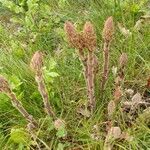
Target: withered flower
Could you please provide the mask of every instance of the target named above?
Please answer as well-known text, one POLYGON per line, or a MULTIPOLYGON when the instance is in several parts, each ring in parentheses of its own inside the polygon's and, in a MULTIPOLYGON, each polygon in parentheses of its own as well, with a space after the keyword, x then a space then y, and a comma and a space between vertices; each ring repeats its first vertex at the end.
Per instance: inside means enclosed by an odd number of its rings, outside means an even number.
POLYGON ((94 29, 94 28, 91 22, 86 22, 84 26, 83 33, 85 44, 86 48, 91 51, 93 51, 95 49, 96 45, 96 35, 94 29))
POLYGON ((42 68, 43 64, 43 55, 40 51, 36 51, 33 56, 31 60, 30 65, 31 69, 36 73, 40 72, 42 68))
POLYGON ((75 47, 76 47, 76 44, 78 40, 78 37, 77 32, 72 22, 68 21, 66 21, 64 27, 64 29, 67 35, 67 37, 70 43, 75 47))
POLYGON ((114 32, 114 28, 113 17, 112 16, 108 18, 105 22, 103 30, 103 39, 108 42, 109 42, 113 39, 112 38, 114 32))
POLYGON ((82 33, 78 33, 75 28, 73 24, 71 22, 67 21, 66 23, 65 21, 65 24, 64 28, 67 35, 67 37, 71 45, 76 48, 80 50, 84 48, 84 41, 82 33))

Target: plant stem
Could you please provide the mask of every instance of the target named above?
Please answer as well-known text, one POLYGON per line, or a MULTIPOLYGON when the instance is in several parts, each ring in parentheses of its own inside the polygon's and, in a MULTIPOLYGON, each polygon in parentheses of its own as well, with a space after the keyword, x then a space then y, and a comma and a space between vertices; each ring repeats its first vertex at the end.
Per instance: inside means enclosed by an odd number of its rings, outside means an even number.
POLYGON ((22 105, 20 101, 17 99, 15 94, 11 91, 12 92, 6 94, 11 98, 12 105, 24 116, 24 117, 27 121, 28 122, 35 126, 37 126, 37 122, 36 121, 33 117, 33 116, 28 113, 22 105))
POLYGON ((108 42, 104 42, 104 47, 103 51, 104 63, 103 70, 102 81, 101 85, 102 93, 104 92, 106 82, 108 78, 109 68, 109 47, 110 43, 108 42))
POLYGON ((38 85, 38 89, 43 99, 44 105, 45 110, 48 115, 54 118, 56 118, 55 113, 54 113, 50 104, 48 94, 44 81, 42 73, 41 73, 37 75, 36 74, 35 79, 38 85))
POLYGON ((92 51, 88 51, 88 62, 87 60, 88 64, 88 90, 89 102, 91 110, 92 112, 95 107, 95 103, 94 88, 94 61, 95 63, 94 58, 94 52, 92 51))

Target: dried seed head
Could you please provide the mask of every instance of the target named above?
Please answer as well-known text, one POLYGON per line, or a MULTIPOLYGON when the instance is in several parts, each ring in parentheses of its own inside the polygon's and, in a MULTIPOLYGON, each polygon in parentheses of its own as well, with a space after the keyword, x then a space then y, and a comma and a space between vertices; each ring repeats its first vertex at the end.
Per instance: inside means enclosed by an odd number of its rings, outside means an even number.
POLYGON ((83 50, 85 47, 84 37, 82 32, 78 33, 77 34, 77 40, 75 44, 75 47, 80 50, 83 50))
POLYGON ((75 28, 73 24, 72 23, 72 22, 67 21, 66 23, 65 21, 64 29, 67 35, 69 42, 75 47, 76 44, 74 43, 76 43, 78 38, 76 29, 75 28))
POLYGON ((128 59, 128 57, 126 53, 122 53, 119 59, 119 63, 120 67, 124 67, 127 63, 128 59))
POLYGON ((0 76, 0 92, 10 93, 11 92, 8 81, 2 76, 0 76))
POLYGON ((96 45, 96 36, 93 25, 92 26, 91 22, 86 22, 84 26, 83 33, 84 38, 85 42, 85 45, 88 50, 93 51, 95 49, 96 45))
POLYGON ((30 63, 30 67, 32 68, 35 73, 37 73, 41 71, 43 64, 43 55, 40 51, 36 51, 33 56, 30 63))
POLYGON ((108 18, 105 22, 103 30, 103 37, 105 41, 109 42, 113 39, 112 38, 114 32, 114 28, 113 17, 112 16, 108 18))
POLYGON ((66 32, 68 39, 71 45, 76 48, 81 50, 85 47, 83 35, 82 33, 77 33, 77 32, 74 26, 71 22, 67 21, 65 24, 64 28, 66 32))

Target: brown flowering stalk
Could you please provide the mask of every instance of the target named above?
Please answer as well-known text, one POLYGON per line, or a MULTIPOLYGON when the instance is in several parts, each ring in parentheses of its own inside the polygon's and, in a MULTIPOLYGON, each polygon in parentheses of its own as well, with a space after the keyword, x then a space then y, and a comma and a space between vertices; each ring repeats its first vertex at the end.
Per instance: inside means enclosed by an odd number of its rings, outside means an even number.
POLYGON ((78 33, 75 28, 73 24, 71 22, 67 21, 64 26, 64 28, 66 32, 68 40, 73 47, 78 49, 78 54, 81 61, 83 65, 83 67, 85 79, 87 78, 87 57, 85 55, 84 51, 83 51, 85 47, 84 41, 82 33, 78 33))
POLYGON ((89 105, 90 109, 93 110, 95 106, 95 96, 94 92, 95 88, 94 86, 95 70, 96 63, 95 60, 96 62, 96 57, 94 53, 94 52, 96 48, 96 36, 93 26, 90 22, 86 22, 84 26, 83 32, 83 36, 85 41, 85 46, 88 50, 87 64, 88 72, 87 80, 88 84, 88 89, 89 105))
POLYGON ((107 108, 108 108, 108 116, 111 117, 112 117, 112 115, 114 112, 118 103, 120 102, 120 99, 122 95, 122 85, 121 85, 124 79, 125 72, 124 70, 127 63, 128 58, 126 53, 122 53, 119 59, 119 67, 118 74, 115 80, 115 88, 114 95, 114 99, 110 101, 107 108))
POLYGON ((97 71, 98 65, 98 61, 96 56, 94 53, 94 51, 96 47, 96 37, 93 26, 90 22, 86 22, 84 26, 83 32, 79 33, 76 30, 72 23, 67 21, 65 24, 65 30, 69 41, 72 45, 73 46, 78 49, 78 54, 81 61, 83 65, 84 75, 85 81, 86 81, 88 100, 89 98, 89 106, 92 111, 95 106, 95 102, 94 89, 94 81, 95 75, 97 71), (88 51, 88 55, 86 55, 86 53, 84 49, 87 49, 88 51))
POLYGON ((109 17, 105 22, 103 30, 104 47, 103 50, 104 64, 103 69, 102 82, 101 84, 102 92, 104 91, 105 85, 108 77, 109 67, 109 60, 110 46, 112 39, 114 31, 114 29, 113 18, 111 17, 109 17))
POLYGON ((38 85, 38 89, 43 99, 44 105, 45 110, 48 115, 55 118, 55 113, 54 113, 50 104, 47 90, 45 84, 42 71, 43 63, 43 54, 41 52, 37 51, 33 56, 31 61, 30 66, 34 72, 35 74, 35 79, 38 85))
POLYGON ((8 82, 3 76, 0 76, 0 92, 6 93, 5 94, 9 97, 10 97, 12 104, 24 117, 26 119, 28 123, 32 124, 33 127, 36 127, 37 126, 37 122, 36 121, 33 117, 33 116, 28 113, 22 105, 20 101, 18 100, 16 96, 12 91, 8 82))
POLYGON ((124 78, 124 74, 125 74, 124 70, 127 63, 128 58, 126 53, 122 53, 119 59, 119 67, 118 74, 115 80, 115 89, 114 96, 113 100, 110 101, 107 108, 109 120, 108 121, 107 120, 108 124, 107 128, 108 132, 105 140, 104 149, 111 149, 109 150, 113 149, 113 144, 112 140, 123 139, 128 140, 129 135, 128 137, 127 133, 121 132, 121 130, 119 126, 118 127, 114 127, 113 124, 113 115, 116 109, 122 95, 121 83, 123 82, 124 78))

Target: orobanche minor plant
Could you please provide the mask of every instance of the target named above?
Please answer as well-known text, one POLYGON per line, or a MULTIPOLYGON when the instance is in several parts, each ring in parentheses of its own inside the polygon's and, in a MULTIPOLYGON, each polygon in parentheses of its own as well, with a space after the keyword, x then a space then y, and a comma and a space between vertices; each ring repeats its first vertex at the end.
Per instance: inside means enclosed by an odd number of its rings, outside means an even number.
MULTIPOLYGON (((66 21, 64 28, 67 35, 68 40, 73 47, 77 49, 78 55, 83 67, 83 73, 86 85, 88 103, 87 107, 91 115, 95 110, 96 106, 95 93, 95 81, 96 75, 99 69, 99 65, 97 55, 96 57, 95 52, 97 45, 97 39, 96 34, 94 30, 93 24, 90 22, 86 22, 81 32, 78 32, 74 25, 70 21, 66 21)), ((116 115, 115 113, 122 99, 121 98, 123 93, 122 86, 124 82, 125 74, 125 68, 127 63, 128 57, 126 53, 122 53, 119 58, 118 69, 115 74, 115 84, 113 98, 108 104, 106 118, 106 136, 104 144, 104 149, 109 150, 113 149, 113 141, 120 139, 129 139, 128 134, 124 133, 120 128, 117 121, 115 119, 116 115)), ((57 117, 56 113, 54 112, 45 82, 44 69, 43 53, 37 50, 33 55, 32 60, 31 58, 30 66, 33 72, 34 72, 35 80, 37 84, 39 92, 42 98, 44 104, 44 108, 47 115, 53 121, 49 121, 54 125, 49 130, 54 127, 57 131, 56 135, 58 138, 64 138, 67 134, 65 121, 57 117)), ((2 76, 0 76, 0 92, 4 93, 10 97, 12 104, 22 115, 25 119, 27 121, 28 125, 27 125, 29 133, 34 140, 37 141, 37 137, 36 130, 42 130, 39 126, 39 119, 38 121, 30 114, 27 111, 23 106, 23 105, 17 98, 17 97, 11 88, 8 81, 2 76)), ((103 36, 102 34, 103 40, 103 59, 104 59, 103 63, 102 78, 100 86, 101 95, 103 95, 107 80, 108 80, 109 70, 109 64, 110 46, 113 38, 114 28, 113 18, 109 17, 104 23, 103 36)), ((11 131, 13 136, 20 132, 23 136, 25 135, 24 130, 20 129, 20 130, 15 129, 11 131)), ((137 94, 139 100, 138 103, 141 102, 141 95, 137 94)), ((134 101, 131 103, 129 103, 133 111, 132 103, 136 103, 134 101)), ((40 149, 40 144, 35 145, 40 149)), ((57 74, 53 73, 54 76, 57 76, 57 74)), ((44 143, 46 148, 48 146, 44 143)), ((131 98, 135 100, 135 97, 131 98)))
MULTIPOLYGON (((57 131, 56 136, 58 136, 60 138, 66 136, 67 132, 65 128, 65 122, 61 119, 56 117, 56 115, 53 110, 49 100, 48 92, 45 84, 43 72, 43 56, 42 52, 38 51, 36 52, 35 52, 31 60, 30 66, 33 71, 35 75, 35 79, 37 83, 38 87, 38 91, 39 91, 41 95, 43 100, 44 106, 45 111, 50 118, 52 118, 53 122, 52 123, 54 127, 57 131)), ((2 76, 0 76, 0 92, 5 93, 11 100, 13 106, 20 112, 27 122, 27 130, 31 136, 34 141, 36 142, 36 146, 39 147, 39 145, 36 141, 38 132, 36 134, 36 131, 40 128, 39 123, 32 115, 28 113, 26 109, 24 108, 22 103, 18 100, 16 94, 12 91, 11 87, 6 79, 2 76)), ((20 134, 20 129, 16 129, 14 130, 16 131, 11 133, 11 138, 18 143, 18 141, 23 141, 21 140, 16 140, 13 138, 15 134, 19 136, 20 134), (19 131, 19 132, 15 132, 18 131, 19 131)), ((21 131, 22 134, 24 132, 22 131, 21 131)), ((32 146, 32 141, 31 144, 32 146)))
POLYGON ((65 30, 67 34, 68 39, 72 46, 78 49, 78 54, 80 59, 83 66, 83 72, 86 84, 87 90, 88 102, 88 106, 91 112, 93 112, 96 104, 95 101, 95 93, 94 95, 95 90, 94 79, 97 71, 98 65, 98 60, 94 52, 96 48, 96 35, 92 24, 90 23, 92 22, 86 22, 85 24, 82 32, 77 32, 74 26, 71 22, 66 22, 65 25, 65 30), (87 53, 86 55, 86 51, 87 49, 87 53))
POLYGON ((44 81, 42 69, 43 65, 43 57, 41 52, 38 51, 33 55, 30 65, 35 74, 35 79, 38 85, 38 89, 39 91, 42 96, 43 100, 46 113, 50 116, 55 118, 55 113, 53 111, 51 106, 49 102, 48 91, 47 93, 46 87, 44 81))
MULTIPOLYGON (((86 83, 88 100, 88 106, 90 111, 93 112, 95 108, 96 104, 95 97, 95 86, 94 81, 96 74, 98 70, 98 61, 97 57, 94 53, 97 44, 96 39, 96 35, 94 29, 94 28, 91 22, 86 22, 85 24, 82 32, 77 32, 74 26, 71 22, 67 21, 65 24, 65 29, 68 39, 72 46, 78 49, 78 54, 81 61, 83 65, 83 72, 86 83), (86 49, 88 53, 87 55, 86 53, 86 49)), ((104 87, 105 89, 105 84, 107 80, 109 71, 109 56, 110 46, 113 36, 114 30, 113 19, 114 18, 110 17, 106 20, 103 31, 104 46, 103 51, 104 57, 104 61, 102 77, 101 86, 101 91, 103 94, 104 87)))

